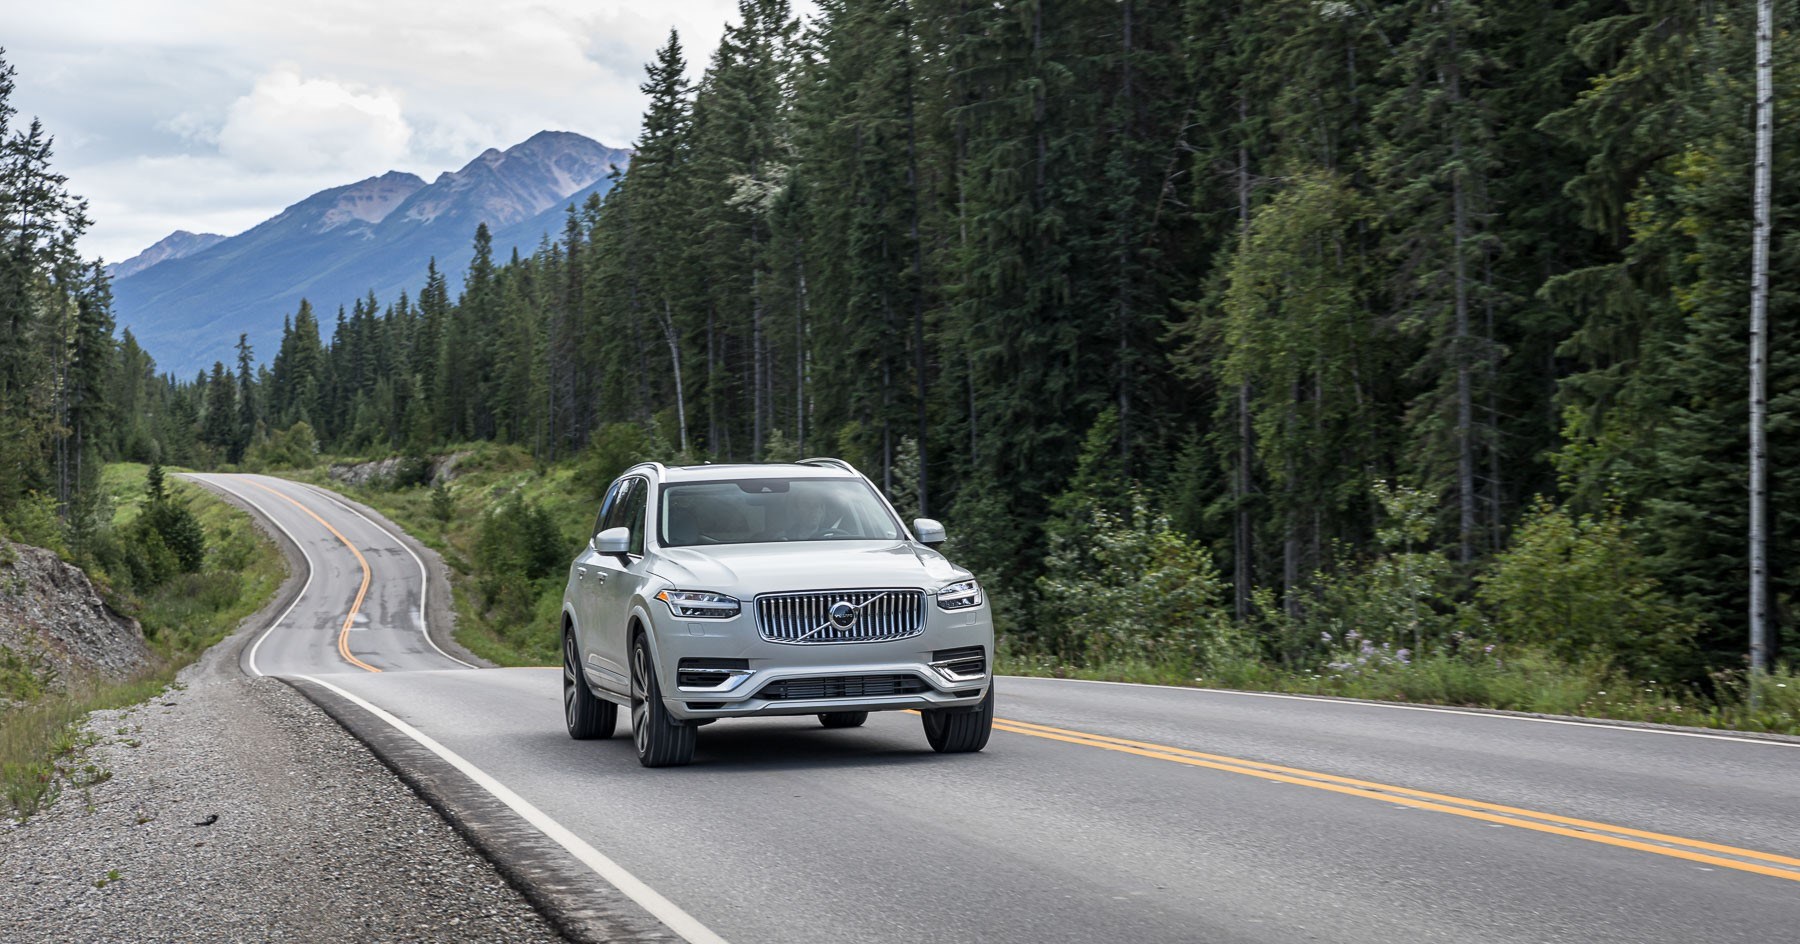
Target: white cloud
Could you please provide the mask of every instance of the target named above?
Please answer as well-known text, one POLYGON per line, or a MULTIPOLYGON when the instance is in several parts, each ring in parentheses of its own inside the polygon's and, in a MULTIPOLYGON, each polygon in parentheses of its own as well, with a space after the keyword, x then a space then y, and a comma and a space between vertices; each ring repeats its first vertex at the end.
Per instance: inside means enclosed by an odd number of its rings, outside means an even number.
POLYGON ((379 171, 407 157, 413 131, 402 113, 400 102, 388 91, 364 91, 329 79, 305 78, 292 69, 282 68, 258 78, 251 92, 234 101, 216 138, 220 154, 249 171, 292 171, 337 170, 360 175, 372 167, 379 171))
POLYGON ((91 204, 95 225, 83 242, 84 252, 123 260, 174 229, 236 232, 319 190, 397 168, 432 179, 490 147, 507 147, 545 129, 576 131, 618 147, 636 138, 643 108, 642 68, 673 27, 679 30, 696 78, 737 7, 736 0, 392 0, 314 0, 301 4, 245 4, 235 0, 69 0, 59 4, 12 4, 6 15, 5 57, 20 71, 14 101, 24 119, 40 115, 57 141, 56 167, 91 204))

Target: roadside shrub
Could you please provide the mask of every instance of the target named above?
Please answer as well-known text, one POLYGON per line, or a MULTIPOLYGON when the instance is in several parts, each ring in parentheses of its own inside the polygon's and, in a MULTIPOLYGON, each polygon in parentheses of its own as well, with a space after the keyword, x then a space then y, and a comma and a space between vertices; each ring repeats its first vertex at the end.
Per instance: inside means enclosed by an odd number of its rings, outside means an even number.
POLYGON ((1037 582, 1042 616, 1051 630, 1048 647, 1064 656, 1095 663, 1118 661, 1171 662, 1200 667, 1240 656, 1245 647, 1225 608, 1227 591, 1208 550, 1173 528, 1166 516, 1152 514, 1146 494, 1129 491, 1130 512, 1124 516, 1095 506, 1086 529, 1052 537, 1045 575, 1037 582))
POLYGON ((396 462, 392 471, 381 484, 391 490, 402 490, 426 486, 431 482, 433 467, 431 458, 419 453, 412 453, 402 457, 396 462))
POLYGON ((1455 646, 1453 638, 1484 634, 1478 614, 1457 604, 1452 592, 1452 567, 1442 552, 1429 544, 1437 505, 1435 494, 1402 484, 1376 481, 1371 494, 1382 513, 1375 554, 1357 559, 1345 554, 1346 563, 1337 571, 1315 573, 1309 586, 1279 600, 1271 587, 1256 588, 1252 598, 1254 621, 1269 651, 1287 666, 1311 667, 1406 651, 1409 657, 1455 646))
POLYGON ((620 422, 604 425, 595 432, 579 463, 580 472, 592 497, 602 497, 610 483, 628 468, 640 462, 663 459, 664 451, 651 432, 637 424, 620 422))
POLYGON ((34 491, 28 493, 7 512, 0 524, 17 543, 50 549, 66 560, 69 556, 65 529, 58 513, 54 496, 34 491))
POLYGON ((542 578, 559 570, 566 561, 568 551, 552 517, 546 510, 515 491, 492 507, 482 518, 475 546, 477 569, 484 574, 519 576, 528 581, 542 578))
POLYGON ((246 453, 244 464, 247 468, 272 470, 309 468, 316 464, 319 448, 317 437, 313 428, 304 421, 298 421, 285 430, 278 430, 252 445, 246 453))
POLYGON ((1480 578, 1478 595, 1502 641, 1540 647, 1569 662, 1597 659, 1613 661, 1635 677, 1665 679, 1697 630, 1696 622, 1658 585, 1616 508, 1598 516, 1573 514, 1540 498, 1515 534, 1511 547, 1497 558, 1492 571, 1480 578))
POLYGON ((178 500, 167 494, 162 467, 153 464, 147 472, 146 485, 147 502, 135 525, 135 543, 141 546, 150 544, 148 535, 154 534, 173 556, 181 573, 196 573, 205 562, 206 535, 198 519, 183 501, 178 500))
POLYGON ((429 502, 429 506, 432 516, 440 522, 447 523, 453 518, 455 510, 454 500, 447 483, 440 482, 433 486, 429 502))

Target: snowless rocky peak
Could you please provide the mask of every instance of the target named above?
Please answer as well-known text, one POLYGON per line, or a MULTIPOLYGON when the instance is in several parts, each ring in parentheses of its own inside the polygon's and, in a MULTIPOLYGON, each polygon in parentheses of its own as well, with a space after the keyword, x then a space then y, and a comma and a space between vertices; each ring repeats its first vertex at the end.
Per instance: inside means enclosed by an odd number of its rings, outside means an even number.
POLYGON ((528 218, 609 175, 628 161, 629 152, 607 147, 582 135, 566 132, 543 131, 503 152, 490 147, 458 171, 444 173, 407 205, 405 219, 429 222, 456 211, 470 212, 496 229, 528 218))
POLYGON ((106 266, 109 278, 120 279, 144 270, 164 261, 181 258, 201 251, 225 239, 223 235, 206 233, 197 234, 183 230, 177 230, 130 259, 106 266))
POLYGON ((333 204, 321 214, 319 231, 323 232, 354 221, 372 224, 380 222, 411 195, 426 186, 423 180, 413 174, 391 171, 383 175, 366 179, 342 189, 333 204))

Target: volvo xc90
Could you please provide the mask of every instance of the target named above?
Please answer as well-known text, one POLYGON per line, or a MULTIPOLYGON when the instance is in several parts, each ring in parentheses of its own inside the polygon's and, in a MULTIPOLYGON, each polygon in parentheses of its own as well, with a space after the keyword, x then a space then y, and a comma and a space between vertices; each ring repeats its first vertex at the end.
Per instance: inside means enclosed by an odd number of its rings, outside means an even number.
POLYGON ((653 462, 633 466, 610 485, 587 544, 571 564, 562 607, 563 691, 567 731, 575 739, 607 738, 615 731, 619 707, 629 710, 637 757, 645 767, 676 766, 692 760, 698 727, 722 718, 812 714, 827 728, 856 727, 873 711, 918 710, 930 747, 940 752, 979 752, 988 741, 994 709, 991 663, 994 643, 990 609, 976 578, 938 553, 945 531, 936 520, 914 519, 910 532, 880 492, 849 464, 834 458, 793 463, 667 467, 653 462))

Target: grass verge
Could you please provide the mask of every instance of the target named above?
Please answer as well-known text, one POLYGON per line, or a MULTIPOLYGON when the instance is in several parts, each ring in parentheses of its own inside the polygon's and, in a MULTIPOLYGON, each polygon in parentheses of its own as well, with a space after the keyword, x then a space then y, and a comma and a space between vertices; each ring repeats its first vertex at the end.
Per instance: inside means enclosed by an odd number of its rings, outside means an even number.
MULTIPOLYGON (((242 512, 195 486, 170 478, 170 492, 194 511, 206 535, 206 559, 199 572, 179 575, 141 594, 122 590, 105 572, 89 572, 115 609, 139 619, 154 658, 150 666, 124 680, 68 679, 65 686, 10 707, 0 718, 0 809, 20 819, 31 815, 55 797, 61 783, 83 788, 106 778, 84 756, 89 742, 81 723, 91 711, 122 708, 145 701, 172 685, 176 674, 270 600, 286 576, 286 564, 277 547, 242 512)), ((117 463, 106 468, 102 484, 114 506, 114 533, 122 533, 142 510, 146 466, 117 463)))
POLYGON ((1538 652, 1524 651, 1502 659, 1484 651, 1479 657, 1437 655, 1360 672, 1298 671, 1264 661, 1234 660, 1202 668, 1182 662, 1112 661, 1077 666, 1042 654, 1012 652, 1003 647, 995 667, 1003 674, 1342 697, 1456 707, 1481 708, 1800 736, 1800 674, 1785 666, 1770 673, 1762 687, 1759 707, 1752 709, 1742 679, 1718 678, 1714 693, 1630 680, 1599 663, 1569 665, 1538 652))

